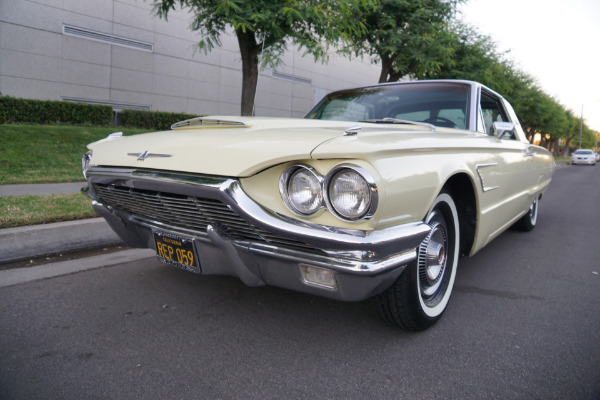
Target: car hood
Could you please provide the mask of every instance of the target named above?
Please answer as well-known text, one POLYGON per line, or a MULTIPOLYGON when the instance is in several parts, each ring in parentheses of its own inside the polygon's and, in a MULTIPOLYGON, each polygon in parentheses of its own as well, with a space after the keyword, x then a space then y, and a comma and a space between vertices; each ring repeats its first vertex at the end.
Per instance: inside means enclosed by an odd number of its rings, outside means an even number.
MULTIPOLYGON (((344 148, 348 143, 338 147, 335 143, 341 144, 349 140, 331 140, 338 138, 346 138, 352 141, 351 136, 344 136, 345 131, 358 124, 352 122, 303 119, 244 117, 206 117, 175 124, 176 128, 171 130, 130 136, 110 137, 87 145, 93 155, 91 165, 110 167, 127 167, 179 171, 211 175, 238 177, 246 177, 280 163, 296 160, 305 160, 311 158, 311 154, 323 143, 330 142, 327 146, 329 155, 342 158, 350 156, 344 153, 344 148), (139 157, 146 152, 146 157, 139 157)), ((362 124, 364 133, 400 131, 417 133, 428 128, 411 126, 369 125, 362 124)))

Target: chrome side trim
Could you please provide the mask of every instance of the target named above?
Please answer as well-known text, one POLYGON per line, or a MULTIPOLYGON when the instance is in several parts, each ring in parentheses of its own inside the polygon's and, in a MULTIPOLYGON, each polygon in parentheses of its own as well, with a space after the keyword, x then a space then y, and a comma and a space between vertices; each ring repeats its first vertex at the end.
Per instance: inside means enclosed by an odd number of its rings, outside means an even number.
POLYGON ((487 163, 485 164, 477 164, 476 167, 475 167, 481 182, 483 192, 486 192, 497 189, 501 186, 487 186, 485 185, 483 176, 480 170, 480 169, 488 167, 496 166, 499 164, 497 163, 487 163))

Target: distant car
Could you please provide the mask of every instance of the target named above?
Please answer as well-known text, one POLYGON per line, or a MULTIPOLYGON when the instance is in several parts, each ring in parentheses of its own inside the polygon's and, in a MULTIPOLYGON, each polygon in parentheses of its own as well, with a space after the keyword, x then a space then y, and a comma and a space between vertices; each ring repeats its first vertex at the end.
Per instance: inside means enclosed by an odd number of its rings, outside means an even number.
POLYGON ((597 154, 594 154, 594 151, 590 149, 579 149, 574 152, 571 157, 571 164, 575 165, 576 164, 596 165, 597 159, 597 154))
POLYGON ((82 162, 94 208, 129 246, 154 248, 160 261, 199 274, 237 275, 248 286, 269 285, 346 301, 359 301, 374 297, 380 315, 388 323, 411 330, 424 330, 440 318, 451 297, 459 256, 474 254, 512 225, 528 232, 537 225, 538 203, 550 183, 555 163, 550 151, 529 143, 510 104, 500 95, 478 83, 467 81, 423 81, 377 85, 331 93, 302 119, 218 116, 196 118, 174 124, 169 131, 130 136, 115 134, 91 145, 82 162))

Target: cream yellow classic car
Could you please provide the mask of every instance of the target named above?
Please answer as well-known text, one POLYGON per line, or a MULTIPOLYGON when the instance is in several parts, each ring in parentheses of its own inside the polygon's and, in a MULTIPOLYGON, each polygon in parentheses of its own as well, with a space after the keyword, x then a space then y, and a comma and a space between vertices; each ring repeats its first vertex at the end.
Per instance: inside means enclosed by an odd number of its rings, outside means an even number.
POLYGON ((409 330, 425 330, 441 317, 451 296, 460 255, 472 255, 512 225, 530 231, 537 223, 538 203, 550 183, 555 164, 548 150, 528 143, 510 104, 495 92, 477 82, 440 80, 385 84, 330 93, 303 119, 217 116, 196 118, 174 124, 171 130, 132 136, 114 134, 91 145, 81 161, 94 208, 129 246, 155 249, 159 261, 197 273, 238 276, 248 286, 270 285, 340 300, 357 301, 373 298, 384 321, 409 330))

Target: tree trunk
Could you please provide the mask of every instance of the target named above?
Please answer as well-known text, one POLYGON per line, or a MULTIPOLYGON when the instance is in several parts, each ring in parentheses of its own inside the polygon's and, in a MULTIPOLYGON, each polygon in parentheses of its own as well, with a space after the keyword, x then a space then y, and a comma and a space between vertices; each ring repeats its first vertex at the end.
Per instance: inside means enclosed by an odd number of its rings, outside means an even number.
POLYGON ((558 156, 559 154, 559 152, 558 139, 554 138, 555 139, 552 139, 548 147, 548 150, 552 152, 555 155, 553 156, 558 156))
POLYGON ((570 149, 571 151, 570 144, 571 142, 574 137, 575 136, 570 136, 565 139, 565 145, 563 153, 563 156, 569 156, 570 154, 570 149))
POLYGON ((392 68, 393 60, 387 57, 380 56, 380 58, 382 63, 381 74, 380 72, 379 83, 389 82, 388 81, 388 79, 391 73, 393 72, 392 68))
POLYGON ((244 32, 240 29, 235 32, 238 40, 242 61, 242 69, 243 77, 242 84, 241 107, 241 116, 253 116, 254 103, 257 86, 258 76, 258 56, 260 52, 260 48, 257 44, 253 32, 248 31, 244 32))

